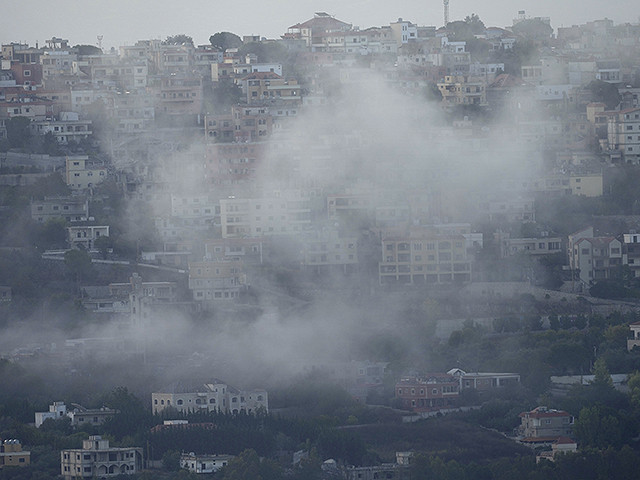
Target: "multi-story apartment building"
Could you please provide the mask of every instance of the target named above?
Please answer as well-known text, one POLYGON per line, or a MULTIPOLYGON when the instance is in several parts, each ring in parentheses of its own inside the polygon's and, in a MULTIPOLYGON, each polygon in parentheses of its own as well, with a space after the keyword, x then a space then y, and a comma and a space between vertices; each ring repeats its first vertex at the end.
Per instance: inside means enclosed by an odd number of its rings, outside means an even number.
POLYGON ((443 97, 443 101, 450 105, 487 105, 486 94, 486 87, 487 83, 484 77, 479 76, 459 75, 449 75, 445 77, 443 82, 439 82, 437 85, 443 97))
POLYGON ((229 115, 207 115, 205 118, 205 135, 208 142, 254 142, 266 139, 272 133, 273 125, 273 117, 269 114, 269 110, 263 106, 249 106, 233 105, 229 115))
POLYGON ((62 219, 68 222, 85 221, 89 218, 89 205, 87 197, 45 197, 45 200, 32 200, 30 205, 31 209, 31 218, 36 221, 42 223, 50 219, 62 219))
POLYGON ((121 475, 130 475, 139 473, 143 467, 143 449, 138 447, 130 447, 118 448, 109 446, 109 440, 105 439, 98 435, 94 435, 83 441, 83 449, 70 449, 61 451, 61 475, 67 480, 82 478, 98 478, 113 477, 121 475))
POLYGON ((107 173, 107 169, 102 163, 90 162, 87 156, 79 156, 75 157, 67 157, 66 162, 66 182, 69 187, 74 190, 84 190, 89 189, 106 179, 107 173))
POLYGON ((523 222, 527 221, 531 222, 535 221, 534 197, 514 196, 508 197, 495 197, 486 199, 478 203, 479 214, 482 219, 494 222, 523 222))
POLYGON ((245 101, 250 104, 270 104, 299 105, 301 102, 301 87, 293 78, 288 80, 273 72, 256 72, 248 75, 240 81, 245 97, 245 101))
POLYGON ((593 237, 593 228, 590 227, 569 235, 569 241, 568 250, 571 269, 575 278, 578 279, 586 285, 589 285, 598 280, 604 280, 612 277, 615 270, 619 269, 623 264, 622 242, 614 237, 593 237))
POLYGON ((152 90, 156 91, 157 100, 156 109, 156 115, 160 114, 173 115, 197 115, 202 113, 203 109, 203 86, 202 77, 198 74, 183 74, 167 74, 159 78, 159 87, 154 85, 152 90))
POLYGON ((256 237, 266 236, 289 235, 303 232, 309 230, 311 223, 311 207, 309 198, 300 196, 300 191, 285 191, 281 192, 274 192, 272 196, 257 198, 229 198, 220 200, 222 237, 227 238, 256 237))
POLYGON ((254 413, 261 408, 268 412, 268 395, 265 389, 243 390, 238 390, 215 378, 211 383, 199 384, 192 384, 181 381, 175 382, 159 391, 152 394, 152 402, 153 414, 158 413, 167 408, 171 407, 180 412, 199 411, 219 411, 237 414, 243 411, 247 413, 254 413))
POLYGON ((189 262, 189 289, 192 293, 194 300, 207 303, 232 300, 238 298, 242 290, 244 290, 246 283, 246 276, 243 272, 243 262, 236 260, 217 259, 215 260, 207 260, 200 262, 189 262))
POLYGON ((358 261, 357 248, 357 237, 346 237, 340 238, 338 230, 334 229, 324 229, 313 232, 306 233, 302 238, 302 265, 305 269, 318 272, 341 271, 344 273, 354 272, 357 268, 358 261))
POLYGON ((440 373, 433 373, 420 376, 405 377, 395 384, 396 397, 402 400, 403 408, 414 410, 436 410, 448 408, 454 408, 457 404, 460 388, 458 379, 455 375, 440 373))
POLYGON ((636 278, 640 277, 640 235, 635 231, 631 229, 630 233, 623 235, 623 264, 628 266, 633 273, 633 277, 636 278))
POLYGON ((419 237, 396 237, 384 238, 382 242, 382 254, 383 258, 379 265, 379 278, 380 284, 415 284, 436 283, 471 282, 471 265, 468 255, 465 236, 459 235, 432 235, 419 237))
MULTIPOLYGON (((255 181, 257 171, 262 164, 266 153, 267 144, 263 141, 253 141, 242 143, 225 143, 225 135, 232 136, 231 128, 243 135, 242 130, 236 130, 230 120, 213 121, 220 125, 220 132, 210 130, 206 133, 217 133, 213 137, 208 136, 209 142, 206 147, 205 178, 208 184, 224 186, 243 184, 255 181), (220 143, 214 143, 209 140, 213 138, 219 138, 219 134, 224 136, 220 143)), ((247 138, 252 135, 251 131, 246 131, 247 138)), ((266 118, 256 120, 267 122, 266 118)), ((263 122, 256 127, 264 127, 263 122)))
POLYGON ((611 163, 621 163, 636 164, 640 163, 640 108, 631 108, 619 111, 607 116, 607 134, 609 150, 608 154, 611 158, 611 163))
POLYGON ((511 238, 508 233, 497 234, 497 238, 500 243, 500 252, 502 257, 505 258, 516 255, 520 253, 525 253, 536 257, 539 256, 555 254, 563 251, 563 239, 559 237, 523 238, 511 238))
POLYGON ((515 433, 519 436, 527 438, 553 438, 563 436, 571 436, 573 432, 574 419, 569 413, 559 410, 549 409, 544 406, 540 406, 529 412, 522 412, 519 416, 521 419, 521 425, 517 428, 515 433))
POLYGON ((79 114, 75 112, 63 112, 58 115, 50 119, 46 120, 32 121, 30 127, 32 133, 38 135, 52 134, 59 143, 65 145, 72 141, 77 142, 88 139, 92 136, 92 121, 87 119, 80 118, 79 114))

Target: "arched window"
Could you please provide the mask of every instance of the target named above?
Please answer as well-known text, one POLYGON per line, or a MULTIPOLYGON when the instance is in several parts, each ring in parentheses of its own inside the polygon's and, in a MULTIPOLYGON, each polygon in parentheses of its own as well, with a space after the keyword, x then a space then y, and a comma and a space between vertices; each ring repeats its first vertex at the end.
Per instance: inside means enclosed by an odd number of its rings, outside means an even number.
POLYGON ((156 405, 158 404, 158 400, 156 398, 154 401, 155 406, 156 405))
POLYGON ((183 401, 184 400, 180 399, 178 401, 177 399, 177 404, 179 405, 183 405, 183 401))
POLYGON ((215 404, 216 402, 215 398, 211 398, 209 401, 210 404, 215 404))
POLYGON ((238 398, 236 397, 232 397, 232 403, 236 403, 238 400, 238 398))
POLYGON ((161 400, 160 404, 161 402, 161 405, 164 405, 164 400, 161 400))
POLYGON ((263 401, 263 396, 259 395, 257 398, 258 401, 263 401))
POLYGON ((195 403, 199 405, 202 404, 202 400, 199 398, 197 398, 195 402, 195 403))

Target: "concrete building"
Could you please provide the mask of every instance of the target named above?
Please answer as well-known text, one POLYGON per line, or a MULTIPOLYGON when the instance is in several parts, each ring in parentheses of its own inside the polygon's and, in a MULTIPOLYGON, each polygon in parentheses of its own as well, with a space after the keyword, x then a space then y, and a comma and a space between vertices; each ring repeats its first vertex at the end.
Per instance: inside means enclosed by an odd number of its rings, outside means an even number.
POLYGON ((61 419, 67 416, 67 412, 66 405, 62 402, 55 402, 49 406, 49 412, 35 412, 35 424, 36 428, 39 428, 45 420, 50 419, 56 420, 61 419))
POLYGON ((590 285, 597 281, 611 278, 615 270, 620 268, 623 264, 622 242, 614 237, 593 237, 593 228, 590 227, 570 235, 569 236, 569 254, 570 266, 575 278, 579 280, 586 285, 590 285))
POLYGON ((242 261, 221 259, 222 260, 205 260, 206 261, 198 262, 189 262, 189 289, 193 296, 193 300, 207 303, 234 300, 238 299, 241 291, 243 291, 247 282, 246 276, 243 272, 243 265, 242 261))
POLYGON ((479 372, 472 373, 466 372, 458 368, 455 368, 447 372, 447 374, 453 375, 459 378, 460 391, 469 388, 474 388, 480 393, 493 389, 503 387, 520 383, 520 375, 515 373, 477 373, 479 372))
POLYGON ((500 243, 500 253, 503 258, 511 257, 520 253, 524 253, 536 257, 547 255, 552 255, 563 251, 563 239, 559 237, 523 238, 511 238, 508 233, 500 233, 495 235, 500 243))
POLYGON ((105 180, 107 175, 107 168, 101 163, 90 162, 88 157, 83 156, 81 157, 67 157, 66 162, 66 181, 68 186, 74 190, 83 190, 91 188, 105 180))
POLYGON ((264 409, 268 411, 268 395, 266 390, 260 389, 240 391, 215 378, 211 383, 201 384, 192 384, 180 381, 174 383, 157 392, 152 394, 152 406, 154 414, 171 407, 181 412, 198 411, 218 411, 236 414, 242 411, 249 413, 254 413, 259 409, 264 409))
POLYGON ((7 439, 2 443, 0 453, 0 468, 7 466, 26 466, 30 464, 30 451, 22 451, 22 446, 19 440, 15 439, 7 439))
POLYGON ((345 273, 354 272, 357 268, 358 261, 357 248, 357 237, 346 237, 340 238, 339 233, 337 229, 325 229, 307 233, 302 236, 302 267, 310 271, 323 272, 339 271, 345 273))
POLYGON ((222 455, 204 454, 200 455, 193 453, 182 453, 180 457, 180 467, 188 470, 193 473, 200 474, 211 474, 216 472, 228 464, 228 462, 235 456, 231 455, 222 455))
POLYGON ((521 419, 521 424, 514 433, 518 436, 528 438, 550 438, 567 436, 571 436, 573 432, 574 417, 564 411, 549 409, 544 406, 540 406, 529 412, 522 412, 519 416, 521 419))
POLYGON ((232 197, 220 200, 222 236, 224 238, 234 238, 272 236, 297 234, 308 230, 311 224, 311 207, 309 198, 301 196, 301 191, 292 190, 290 191, 277 191, 268 196, 264 196, 257 198, 238 198, 232 197))
POLYGON ((61 219, 69 222, 86 221, 89 216, 89 206, 87 197, 72 197, 47 197, 43 200, 31 200, 31 218, 39 223, 43 223, 50 219, 61 219))
POLYGON ((467 282, 471 281, 471 265, 468 255, 465 236, 459 235, 424 235, 426 236, 396 237, 384 238, 382 242, 382 260, 379 264, 379 278, 380 284, 413 284, 467 282))
POLYGON ((109 440, 105 439, 98 435, 94 435, 83 441, 83 449, 70 449, 61 451, 61 474, 65 480, 71 480, 79 478, 99 478, 114 477, 120 475, 131 475, 139 473, 143 467, 143 449, 138 447, 130 447, 118 448, 109 446, 109 440))
POLYGON ((629 108, 607 116, 607 135, 609 152, 607 152, 611 159, 611 163, 617 163, 636 164, 640 163, 640 108, 629 108))
POLYGON ((78 248, 81 246, 88 250, 95 248, 95 241, 101 237, 109 237, 109 226, 83 225, 85 226, 76 226, 66 227, 67 233, 67 238, 70 248, 78 248))

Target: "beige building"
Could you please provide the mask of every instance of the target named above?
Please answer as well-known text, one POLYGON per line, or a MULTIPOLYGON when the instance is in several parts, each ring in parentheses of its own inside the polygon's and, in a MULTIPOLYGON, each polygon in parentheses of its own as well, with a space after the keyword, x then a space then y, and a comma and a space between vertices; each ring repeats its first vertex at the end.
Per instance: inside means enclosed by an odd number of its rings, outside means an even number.
POLYGON ((243 411, 247 413, 255 413, 259 408, 268 411, 268 395, 266 390, 260 389, 240 391, 214 378, 213 383, 199 384, 190 384, 186 382, 178 381, 157 392, 152 394, 152 402, 153 414, 158 413, 167 408, 171 407, 181 412, 218 411, 237 414, 243 411))
POLYGON ((82 190, 91 188, 106 179, 107 173, 107 169, 100 163, 90 162, 87 156, 80 157, 67 157, 66 162, 66 181, 68 186, 74 190, 82 190))
POLYGON ((30 464, 30 451, 22 451, 22 446, 19 440, 15 439, 8 439, 3 442, 1 446, 0 457, 0 468, 7 466, 26 466, 30 464))
POLYGON ((237 299, 244 288, 246 284, 246 276, 243 272, 243 262, 239 260, 230 260, 222 259, 220 260, 214 260, 198 262, 189 262, 189 289, 192 293, 194 300, 205 302, 214 302, 237 299))
POLYGON ((287 80, 274 72, 255 72, 246 76, 240 81, 247 103, 269 103, 297 105, 301 103, 301 89, 296 80, 291 79, 287 80))
POLYGON ((143 449, 138 447, 130 447, 118 448, 109 446, 109 440, 105 439, 98 435, 94 435, 83 441, 83 449, 70 449, 61 451, 61 475, 67 480, 82 478, 98 478, 113 477, 121 475, 130 475, 139 473, 143 467, 143 449))
POLYGON ((433 235, 424 237, 385 238, 382 242, 382 252, 383 258, 379 265, 379 276, 380 284, 413 284, 436 283, 471 282, 471 265, 468 257, 465 237, 461 235, 433 235))
POLYGON ((484 78, 479 76, 459 75, 449 75, 444 77, 444 81, 438 83, 437 85, 443 97, 443 102, 450 105, 487 105, 486 92, 486 87, 487 83, 484 78))

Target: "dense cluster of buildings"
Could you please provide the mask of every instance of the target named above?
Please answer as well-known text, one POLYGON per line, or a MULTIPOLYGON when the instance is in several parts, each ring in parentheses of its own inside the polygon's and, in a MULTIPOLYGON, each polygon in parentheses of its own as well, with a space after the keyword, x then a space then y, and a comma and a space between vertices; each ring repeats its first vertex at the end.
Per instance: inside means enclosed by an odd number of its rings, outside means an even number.
MULTIPOLYGON (((505 74, 505 63, 480 63, 452 27, 419 26, 403 18, 384 26, 362 29, 320 11, 309 20, 290 26, 279 40, 247 37, 238 49, 148 39, 107 52, 94 47, 71 47, 67 39, 53 38, 40 47, 14 42, 2 46, 0 89, 0 139, 7 138, 6 124, 17 117, 27 117, 33 135, 52 135, 60 145, 100 144, 106 155, 36 158, 8 152, 3 161, 6 166, 32 164, 43 171, 60 171, 74 196, 31 201, 31 217, 38 222, 66 221, 68 248, 106 249, 110 226, 98 223, 92 208, 96 186, 113 177, 128 197, 151 203, 161 250, 140 252, 142 261, 188 270, 191 300, 205 306, 238 299, 252 280, 252 266, 267 263, 274 241, 294 241, 290 264, 315 273, 336 272, 348 275, 362 269, 365 259, 356 229, 367 228, 381 240, 378 284, 468 283, 479 277, 474 256, 486 240, 473 229, 481 222, 503 223, 534 222, 537 196, 602 195, 608 187, 603 167, 637 162, 640 154, 640 107, 637 88, 631 87, 640 67, 631 61, 639 48, 637 25, 615 25, 607 19, 569 28, 536 39, 537 61, 505 74), (342 120, 335 110, 342 95, 363 96, 379 81, 411 96, 434 86, 443 98, 437 107, 447 111, 466 105, 501 113, 507 121, 488 125, 466 117, 434 126, 421 104, 409 105, 404 115, 418 126, 421 139, 404 139, 393 149, 379 139, 380 128, 342 120), (472 158, 478 168, 492 170, 491 158, 523 156, 520 166, 501 171, 490 192, 471 184, 463 158, 472 158), (595 80, 615 87, 621 100, 616 106, 590 100, 588 85, 595 80), (238 101, 225 110, 207 92, 224 88, 235 89, 238 101), (113 126, 96 137, 91 123, 98 113, 113 126)), ((498 231, 495 236, 504 257, 520 254, 545 255, 564 252, 568 241, 549 233, 539 238, 518 238, 498 231)), ((474 35, 496 57, 522 40, 516 25, 528 18, 520 14, 511 28, 485 28, 474 35)), ((589 274, 581 259, 571 259, 571 267, 586 284, 602 276, 589 274)), ((42 173, 3 177, 2 183, 34 182, 42 173)), ((549 18, 534 18, 549 28, 549 18)))

